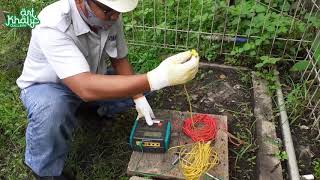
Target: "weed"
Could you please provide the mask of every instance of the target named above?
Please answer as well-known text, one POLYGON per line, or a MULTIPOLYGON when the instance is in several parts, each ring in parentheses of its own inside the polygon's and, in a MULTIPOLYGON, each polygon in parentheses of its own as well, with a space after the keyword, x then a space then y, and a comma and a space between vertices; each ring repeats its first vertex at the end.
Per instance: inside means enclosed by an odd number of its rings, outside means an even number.
POLYGON ((257 76, 262 78, 266 80, 268 83, 268 89, 271 95, 272 94, 273 94, 278 87, 279 89, 279 85, 277 85, 276 80, 276 76, 274 73, 274 68, 276 64, 276 63, 280 61, 280 58, 275 58, 267 56, 263 56, 259 59, 261 60, 260 63, 256 64, 255 66, 259 71, 258 73, 257 71, 257 76))
POLYGON ((320 159, 316 159, 316 161, 315 159, 313 163, 314 165, 314 173, 316 178, 320 178, 320 159))
MULTIPOLYGON (((240 124, 238 125, 239 127, 239 132, 236 133, 236 137, 238 137, 244 141, 245 143, 239 148, 241 149, 236 149, 230 148, 229 150, 235 154, 236 154, 236 157, 234 166, 236 167, 239 160, 247 159, 245 160, 252 165, 256 164, 255 163, 256 156, 253 155, 249 152, 253 152, 256 147, 254 140, 254 138, 252 132, 254 132, 255 123, 254 121, 251 125, 250 129, 249 129, 246 127, 240 125, 240 124), (240 130, 240 129, 244 129, 242 130, 240 130)), ((244 115, 249 117, 253 115, 251 115, 244 115)))
POLYGON ((292 87, 291 91, 287 94, 286 99, 286 107, 289 114, 290 123, 292 124, 304 114, 304 111, 302 111, 307 105, 309 98, 308 100, 309 95, 307 91, 307 84, 305 83, 295 83, 292 81, 291 87, 292 87))
POLYGON ((129 59, 134 68, 136 72, 143 73, 145 73, 153 69, 159 65, 162 59, 160 59, 161 57, 160 58, 161 55, 159 49, 155 48, 152 48, 147 51, 143 51, 141 48, 137 47, 134 47, 129 49, 129 59))
POLYGON ((279 151, 275 153, 275 157, 279 159, 281 161, 287 160, 288 159, 288 155, 286 151, 279 151))

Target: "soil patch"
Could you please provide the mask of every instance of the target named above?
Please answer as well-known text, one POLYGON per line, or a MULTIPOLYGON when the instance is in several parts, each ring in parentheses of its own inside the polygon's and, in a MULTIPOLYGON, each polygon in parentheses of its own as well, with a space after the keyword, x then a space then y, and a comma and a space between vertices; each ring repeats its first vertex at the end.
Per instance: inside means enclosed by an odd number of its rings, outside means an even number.
MULTIPOLYGON (((255 128, 252 107, 252 89, 250 72, 236 71, 237 70, 209 67, 211 68, 201 68, 196 79, 186 85, 191 102, 193 112, 222 115, 226 115, 228 118, 228 127, 230 132, 237 137, 246 142, 246 143, 238 146, 232 143, 229 143, 229 161, 230 179, 254 179, 255 175, 255 160, 256 156, 255 133, 254 134, 255 128)), ((166 109, 182 111, 189 111, 189 106, 183 86, 176 86, 163 89, 152 100, 150 99, 151 106, 160 109, 166 109)), ((238 141, 232 140, 236 143, 238 141)))

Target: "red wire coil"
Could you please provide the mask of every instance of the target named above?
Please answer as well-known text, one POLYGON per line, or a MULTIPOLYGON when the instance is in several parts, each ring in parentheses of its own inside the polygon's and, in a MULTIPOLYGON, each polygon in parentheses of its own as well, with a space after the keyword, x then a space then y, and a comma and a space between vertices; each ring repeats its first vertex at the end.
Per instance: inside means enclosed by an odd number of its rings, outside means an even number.
POLYGON ((189 136, 192 140, 196 142, 198 141, 205 142, 213 140, 216 138, 217 130, 217 125, 216 121, 217 121, 214 117, 204 114, 197 114, 192 116, 192 118, 189 118, 184 121, 183 130, 184 133, 189 136))

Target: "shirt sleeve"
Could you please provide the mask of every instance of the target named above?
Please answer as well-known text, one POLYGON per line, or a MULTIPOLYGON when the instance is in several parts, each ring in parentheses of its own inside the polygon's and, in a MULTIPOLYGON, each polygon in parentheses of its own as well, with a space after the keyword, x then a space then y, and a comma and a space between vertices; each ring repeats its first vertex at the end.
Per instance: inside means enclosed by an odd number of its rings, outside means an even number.
POLYGON ((38 28, 32 35, 36 35, 39 46, 48 62, 52 67, 56 73, 59 78, 62 79, 85 72, 90 72, 89 66, 83 54, 75 44, 73 40, 67 35, 61 31, 50 28, 38 28))

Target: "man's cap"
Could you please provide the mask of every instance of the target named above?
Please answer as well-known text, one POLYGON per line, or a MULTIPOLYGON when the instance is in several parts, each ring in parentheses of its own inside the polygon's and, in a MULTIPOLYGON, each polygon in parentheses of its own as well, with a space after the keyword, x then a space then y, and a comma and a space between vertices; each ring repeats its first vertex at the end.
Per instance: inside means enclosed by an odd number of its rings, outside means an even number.
POLYGON ((131 11, 136 8, 137 4, 138 4, 138 0, 96 0, 99 2, 117 11, 122 13, 131 11))

